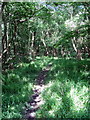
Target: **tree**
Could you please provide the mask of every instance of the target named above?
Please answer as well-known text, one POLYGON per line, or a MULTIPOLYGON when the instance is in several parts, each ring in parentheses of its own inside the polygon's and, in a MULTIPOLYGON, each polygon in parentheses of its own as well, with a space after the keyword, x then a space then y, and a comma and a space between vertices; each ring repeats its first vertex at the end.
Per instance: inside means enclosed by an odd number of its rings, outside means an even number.
POLYGON ((89 24, 90 20, 89 11, 89 3, 61 3, 57 2, 56 4, 55 2, 51 3, 47 2, 42 4, 34 3, 21 3, 15 2, 17 3, 12 2, 14 3, 3 3, 2 6, 2 11, 3 9, 2 16, 3 24, 2 33, 3 31, 2 43, 3 51, 2 49, 3 57, 3 66, 12 66, 17 59, 19 62, 23 60, 27 60, 27 58, 34 58, 38 55, 59 56, 71 58, 76 58, 81 59, 90 56, 89 39, 89 34, 90 28, 89 24), (15 60, 12 62, 10 61, 15 60))

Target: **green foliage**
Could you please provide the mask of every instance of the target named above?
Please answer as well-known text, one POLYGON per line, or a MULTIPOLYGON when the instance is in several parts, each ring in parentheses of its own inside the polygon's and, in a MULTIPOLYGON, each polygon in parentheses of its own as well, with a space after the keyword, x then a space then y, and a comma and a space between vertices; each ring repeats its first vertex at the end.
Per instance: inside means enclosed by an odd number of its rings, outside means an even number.
POLYGON ((83 2, 78 3, 72 2, 68 3, 58 2, 52 2, 54 3, 46 2, 45 4, 33 2, 11 2, 5 3, 1 3, 3 8, 2 15, 2 35, 3 33, 2 42, 2 60, 3 74, 0 78, 2 78, 2 82, 3 92, 2 96, 3 102, 2 108, 3 112, 3 118, 22 118, 21 112, 25 102, 30 98, 28 98, 32 93, 32 89, 35 84, 35 79, 37 76, 39 71, 43 69, 48 63, 52 62, 53 65, 49 73, 49 77, 45 81, 46 88, 42 95, 45 101, 45 105, 42 105, 42 109, 37 111, 37 117, 58 118, 89 118, 88 111, 89 107, 88 100, 88 95, 89 97, 88 90, 89 85, 90 71, 89 73, 90 63, 89 65, 90 60, 84 60, 86 58, 90 58, 90 44, 89 40, 90 36, 90 26, 89 24, 90 20, 89 3, 83 2), (52 8, 58 8, 56 11, 48 8, 48 4, 52 8), (56 57, 44 57, 44 55, 49 56, 58 56, 56 57), (82 59, 83 57, 83 60, 79 61, 75 58, 82 59))
POLYGON ((81 53, 85 54, 83 56, 84 58, 89 57, 89 43, 90 45, 89 38, 89 33, 90 29, 89 22, 90 21, 89 16, 89 4, 83 3, 57 3, 49 3, 51 2, 43 3, 31 3, 33 2, 27 3, 29 2, 23 3, 18 3, 12 2, 14 3, 8 3, 4 6, 2 15, 3 19, 3 34, 5 38, 5 42, 2 43, 6 46, 5 48, 10 51, 8 51, 9 55, 5 56, 6 60, 13 57, 18 58, 19 56, 19 60, 23 61, 23 56, 25 56, 24 59, 28 61, 29 56, 33 58, 35 58, 38 54, 39 56, 46 55, 47 52, 49 56, 54 56, 58 55, 66 57, 68 56, 74 58, 77 56, 77 51, 73 56, 74 48, 72 42, 72 38, 74 42, 73 42, 77 49, 79 48, 81 52, 81 53), (48 8, 47 6, 51 7, 52 8, 58 8, 56 9, 58 10, 54 11, 53 10, 48 8), (63 49, 63 53, 59 52, 63 49), (7 43, 11 43, 9 44, 7 46, 7 43), (58 51, 56 52, 56 54, 54 50, 58 51))
POLYGON ((22 118, 23 106, 24 108, 25 102, 27 102, 28 101, 30 96, 31 96, 32 92, 32 89, 35 84, 35 80, 38 74, 38 73, 41 69, 43 67, 46 65, 45 60, 45 58, 41 58, 41 60, 38 56, 36 60, 31 62, 32 63, 20 63, 15 65, 16 68, 12 70, 8 70, 2 77, 1 75, 2 81, 2 87, 3 91, 2 96, 2 109, 3 115, 2 113, 2 118, 22 118), (43 59, 43 64, 42 62, 43 59))
POLYGON ((89 71, 90 63, 89 65, 90 59, 89 61, 87 60, 78 61, 74 60, 68 60, 56 58, 55 57, 52 61, 53 66, 52 67, 51 71, 49 72, 48 77, 45 81, 45 85, 46 87, 42 94, 43 100, 44 98, 44 104, 40 107, 42 108, 37 111, 37 117, 42 118, 89 118, 89 81, 90 72, 89 71))
POLYGON ((14 66, 17 67, 13 70, 9 70, 5 75, 2 76, 3 85, 2 83, 3 91, 2 98, 3 100, 2 109, 3 115, 2 113, 3 118, 22 118, 22 109, 28 100, 32 93, 32 89, 35 84, 35 79, 37 76, 40 70, 46 66, 48 65, 46 64, 52 63, 51 71, 48 73, 48 77, 46 78, 44 82, 46 87, 42 94, 42 96, 45 102, 37 112, 37 117, 42 118, 89 118, 88 109, 89 111, 89 81, 90 71, 89 73, 90 63, 89 65, 90 60, 84 60, 80 61, 76 60, 69 60, 63 59, 56 57, 36 57, 36 59, 35 60, 30 62, 31 63, 20 63, 14 66))

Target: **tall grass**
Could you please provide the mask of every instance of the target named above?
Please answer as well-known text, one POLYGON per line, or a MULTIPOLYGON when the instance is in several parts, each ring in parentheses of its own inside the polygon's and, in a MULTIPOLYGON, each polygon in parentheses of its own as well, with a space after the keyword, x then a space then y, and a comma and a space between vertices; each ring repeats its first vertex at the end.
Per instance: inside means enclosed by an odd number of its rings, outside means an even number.
POLYGON ((29 63, 24 63, 22 62, 18 64, 15 64, 15 69, 6 71, 2 76, 2 92, 3 90, 2 95, 2 118, 22 118, 23 107, 24 107, 27 101, 29 101, 31 94, 32 96, 32 91, 33 87, 36 83, 35 84, 35 80, 39 72, 41 71, 45 64, 45 63, 44 59, 42 63, 42 61, 43 60, 38 57, 37 58, 37 59, 29 63))
POLYGON ((89 107, 89 88, 90 70, 89 72, 90 65, 90 61, 88 60, 84 60, 80 61, 76 60, 68 60, 55 57, 35 57, 37 58, 33 61, 29 63, 23 63, 15 64, 15 69, 11 70, 8 70, 2 77, 2 91, 3 89, 2 98, 2 118, 22 118, 22 109, 25 105, 25 103, 29 100, 32 93, 33 86, 36 84, 35 80, 37 77, 39 72, 46 66, 50 63, 52 63, 52 66, 50 71, 44 82, 44 83, 46 87, 42 93, 42 96, 45 102, 37 112, 37 118, 90 118, 88 111, 90 110, 89 107))
POLYGON ((45 81, 45 83, 46 89, 43 91, 42 96, 44 100, 44 104, 42 105, 40 110, 37 111, 37 117, 40 118, 90 118, 89 113, 89 95, 90 95, 89 91, 89 87, 90 71, 89 72, 90 65, 90 61, 88 60, 84 60, 80 61, 76 60, 68 60, 56 58, 51 60, 53 65, 51 70, 48 75, 48 77, 45 81))

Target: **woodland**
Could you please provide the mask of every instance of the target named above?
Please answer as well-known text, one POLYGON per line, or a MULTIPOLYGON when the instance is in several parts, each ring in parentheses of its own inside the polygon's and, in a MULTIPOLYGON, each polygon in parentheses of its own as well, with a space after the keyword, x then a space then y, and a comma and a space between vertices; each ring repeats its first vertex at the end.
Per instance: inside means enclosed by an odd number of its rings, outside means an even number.
POLYGON ((1 11, 2 17, 1 28, 2 26, 2 41, 0 42, 0 46, 2 43, 2 51, 0 55, 2 59, 2 74, 0 74, 0 78, 2 79, 2 119, 15 118, 24 118, 28 119, 35 118, 45 118, 50 119, 57 118, 90 118, 90 103, 89 98, 90 94, 89 90, 90 86, 90 2, 0 2, 1 11))

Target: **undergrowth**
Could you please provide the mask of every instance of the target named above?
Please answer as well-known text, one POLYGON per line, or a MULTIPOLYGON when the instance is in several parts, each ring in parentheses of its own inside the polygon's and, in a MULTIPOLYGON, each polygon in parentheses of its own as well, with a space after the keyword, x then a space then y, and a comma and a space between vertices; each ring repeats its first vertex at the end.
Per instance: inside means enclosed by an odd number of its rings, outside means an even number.
POLYGON ((82 61, 74 60, 68 60, 55 57, 35 57, 37 58, 29 63, 24 63, 22 62, 18 64, 15 64, 14 68, 15 69, 6 71, 2 76, 2 118, 22 118, 22 110, 25 105, 25 101, 26 102, 31 98, 29 98, 32 94, 32 89, 35 84, 36 84, 35 80, 37 77, 39 72, 46 66, 50 63, 52 63, 52 66, 47 78, 45 79, 44 83, 46 87, 47 88, 43 91, 42 96, 45 102, 44 103, 41 107, 36 113, 37 114, 37 118, 90 118, 89 113, 89 88, 90 70, 89 72, 90 65, 90 61, 88 60, 80 60, 82 61))
POLYGON ((22 118, 23 112, 23 108, 28 100, 29 100, 31 95, 32 95, 32 89, 35 84, 35 80, 38 74, 46 64, 46 59, 44 62, 44 58, 37 57, 37 58, 29 63, 25 63, 21 62, 22 63, 16 64, 14 65, 14 69, 10 70, 8 70, 1 76, 2 80, 2 118, 22 118))
POLYGON ((40 107, 42 108, 37 111, 37 118, 90 118, 89 113, 90 109, 89 104, 89 88, 90 70, 89 72, 90 65, 90 61, 88 60, 80 60, 82 61, 76 60, 68 60, 57 58, 53 58, 52 61, 52 66, 51 70, 48 74, 48 78, 45 81, 45 86, 47 88, 43 91, 42 96, 44 100, 44 104, 40 107))

